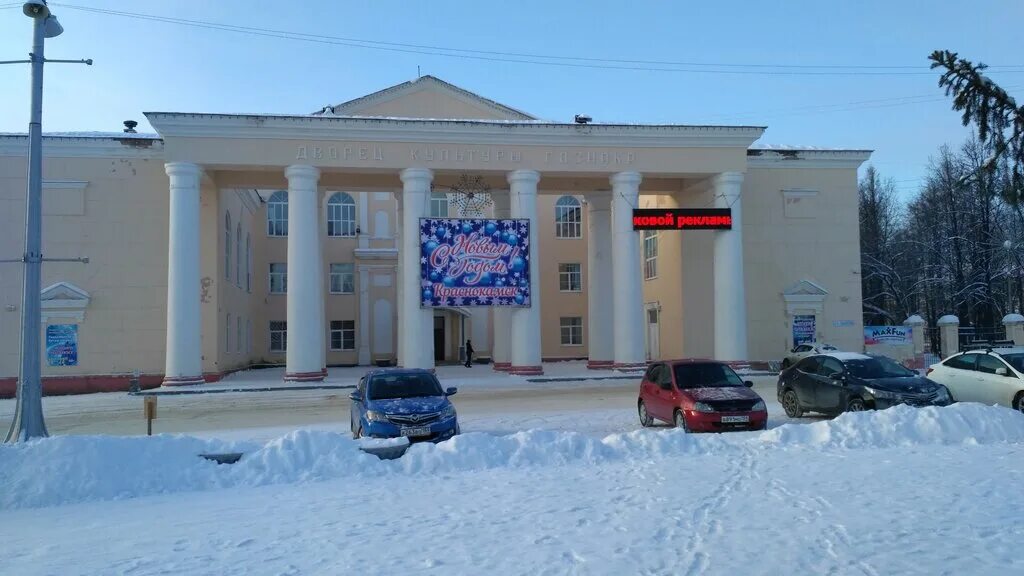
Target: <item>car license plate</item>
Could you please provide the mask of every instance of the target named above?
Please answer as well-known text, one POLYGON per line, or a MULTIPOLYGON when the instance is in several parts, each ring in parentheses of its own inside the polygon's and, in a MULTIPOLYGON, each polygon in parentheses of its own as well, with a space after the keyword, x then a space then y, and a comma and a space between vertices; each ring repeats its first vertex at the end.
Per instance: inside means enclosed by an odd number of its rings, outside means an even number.
POLYGON ((410 427, 406 428, 401 428, 401 435, 408 437, 429 436, 431 433, 430 427, 410 427))
POLYGON ((745 415, 740 416, 721 416, 721 423, 745 423, 749 422, 749 416, 745 415))

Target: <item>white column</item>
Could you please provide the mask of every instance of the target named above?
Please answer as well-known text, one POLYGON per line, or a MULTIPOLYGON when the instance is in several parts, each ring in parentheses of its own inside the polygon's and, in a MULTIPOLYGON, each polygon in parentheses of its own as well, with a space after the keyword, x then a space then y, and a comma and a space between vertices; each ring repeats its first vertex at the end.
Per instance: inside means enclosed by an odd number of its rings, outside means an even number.
POLYGON ((287 348, 285 381, 318 381, 323 379, 323 347, 325 338, 321 313, 324 294, 322 278, 321 263, 317 262, 320 252, 317 185, 319 176, 319 169, 306 165, 291 165, 284 171, 289 183, 288 196, 288 239, 287 253, 288 277, 287 300, 287 348))
POLYGON ((359 334, 359 342, 357 362, 360 365, 369 365, 371 361, 370 338, 370 326, 371 322, 369 288, 371 271, 361 265, 358 270, 359 280, 359 324, 358 328, 359 334))
POLYGON ((395 340, 396 345, 395 356, 397 366, 402 366, 403 358, 403 354, 402 339, 400 335, 402 330, 401 321, 401 312, 403 308, 404 294, 403 271, 404 267, 402 263, 401 251, 403 234, 402 235, 403 217, 403 206, 402 195, 395 193, 396 205, 396 209, 395 232, 394 236, 395 248, 400 251, 399 256, 396 262, 396 290, 398 314, 398 335, 395 340))
POLYGON ((358 192, 357 197, 358 223, 359 233, 357 237, 357 241, 359 249, 364 249, 369 248, 370 228, 368 222, 368 201, 371 195, 366 192, 358 192))
POLYGON ((324 239, 326 235, 326 219, 322 217, 321 205, 322 199, 318 189, 316 193, 317 220, 318 224, 316 245, 317 249, 317 261, 318 281, 320 288, 320 293, 318 314, 320 341, 319 348, 321 369, 324 376, 327 377, 327 345, 328 337, 327 333, 329 325, 326 316, 326 304, 325 299, 328 291, 326 287, 327 275, 325 271, 324 254, 324 239))
POLYGON ((587 338, 588 348, 588 369, 611 369, 614 363, 614 337, 613 312, 614 308, 613 287, 614 280, 611 229, 611 192, 594 192, 586 195, 588 223, 587 238, 588 257, 587 266, 587 283, 586 290, 588 301, 587 338))
POLYGON ((641 263, 639 241, 639 232, 632 228, 632 211, 638 206, 641 175, 636 172, 621 172, 611 176, 612 192, 611 212, 612 228, 613 264, 612 285, 614 304, 613 316, 614 326, 614 368, 633 368, 645 366, 643 297, 641 263))
POLYGON ((725 361, 748 360, 747 325, 744 276, 741 207, 741 188, 744 175, 739 172, 723 172, 715 178, 715 208, 731 208, 732 229, 716 231, 714 242, 714 325, 715 359, 725 361))
POLYGON ((203 383, 201 352, 200 295, 200 168, 196 164, 181 162, 165 163, 165 170, 169 178, 169 223, 166 358, 163 385, 179 385, 203 383))
POLYGON ((420 218, 427 216, 431 181, 433 174, 431 170, 423 168, 407 168, 400 173, 403 185, 402 216, 402 245, 400 259, 402 265, 401 276, 402 290, 398 318, 400 350, 402 357, 402 366, 406 368, 432 368, 434 364, 433 325, 433 310, 421 307, 423 289, 420 284, 420 269, 421 247, 419 231, 420 218))
POLYGON ((529 219, 529 241, 530 255, 528 265, 530 277, 530 306, 511 309, 512 328, 510 351, 510 373, 522 375, 537 375, 543 373, 541 358, 541 291, 539 279, 539 260, 540 256, 537 223, 537 187, 540 177, 538 172, 531 170, 517 170, 509 173, 507 178, 510 185, 510 201, 512 219, 529 219))
MULTIPOLYGON (((496 306, 493 310, 493 342, 491 351, 492 357, 492 369, 500 371, 508 371, 511 366, 511 351, 510 347, 512 327, 512 309, 496 306)), ((504 220, 510 218, 510 194, 494 194, 494 219, 504 220)))

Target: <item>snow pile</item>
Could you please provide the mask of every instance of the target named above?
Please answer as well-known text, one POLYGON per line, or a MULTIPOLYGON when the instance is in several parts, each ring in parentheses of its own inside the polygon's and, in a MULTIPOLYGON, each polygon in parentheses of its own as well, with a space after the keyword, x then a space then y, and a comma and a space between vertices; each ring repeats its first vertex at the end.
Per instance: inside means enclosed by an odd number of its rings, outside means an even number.
MULTIPOLYGON (((400 460, 384 461, 359 449, 362 444, 343 434, 310 430, 297 430, 262 446, 251 443, 231 443, 180 436, 133 437, 71 436, 49 438, 22 444, 0 446, 0 508, 40 507, 95 500, 106 500, 185 491, 295 483, 333 479, 416 474, 433 474, 507 467, 590 465, 616 461, 657 459, 685 455, 697 456, 769 449, 859 449, 922 445, 1024 443, 1024 416, 1010 409, 961 403, 950 407, 916 409, 902 406, 883 411, 846 414, 835 419, 804 425, 795 423, 764 432, 693 436, 675 428, 662 431, 639 430, 598 440, 578 433, 543 430, 530 430, 509 435, 465 434, 440 444, 415 444, 400 460), (220 465, 198 457, 201 453, 244 451, 245 455, 236 465, 220 465)), ((377 446, 395 443, 377 441, 377 446)))
POLYGON ((902 405, 885 410, 843 414, 832 420, 822 421, 807 425, 785 425, 760 434, 760 441, 769 444, 792 446, 834 448, 877 448, 919 445, 952 444, 986 444, 1024 441, 1024 417, 1016 411, 1006 408, 970 403, 960 403, 947 407, 930 407, 917 409, 902 405))
POLYGON ((180 436, 174 437, 57 436, 19 444, 0 445, 0 508, 28 507, 93 500, 106 500, 194 489, 201 486, 214 489, 218 484, 213 473, 218 464, 198 457, 202 453, 244 451, 260 447, 239 445, 180 436))

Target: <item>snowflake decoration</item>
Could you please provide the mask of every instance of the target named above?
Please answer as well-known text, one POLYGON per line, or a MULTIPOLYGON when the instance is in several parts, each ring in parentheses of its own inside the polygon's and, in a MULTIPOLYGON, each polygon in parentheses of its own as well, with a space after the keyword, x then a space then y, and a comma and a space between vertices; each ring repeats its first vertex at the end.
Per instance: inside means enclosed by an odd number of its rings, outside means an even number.
POLYGON ((451 186, 446 194, 450 205, 456 206, 459 218, 483 218, 487 208, 493 204, 490 189, 481 176, 470 177, 463 173, 455 185, 451 186))

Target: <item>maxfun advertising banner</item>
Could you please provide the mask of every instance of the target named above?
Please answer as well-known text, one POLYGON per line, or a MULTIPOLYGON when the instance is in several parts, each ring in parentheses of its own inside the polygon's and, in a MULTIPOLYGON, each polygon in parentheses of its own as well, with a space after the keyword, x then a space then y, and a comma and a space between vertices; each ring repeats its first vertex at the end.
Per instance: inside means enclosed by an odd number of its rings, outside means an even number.
POLYGON ((864 329, 864 344, 867 346, 873 345, 890 344, 900 345, 913 343, 912 334, 912 328, 905 326, 877 326, 873 327, 867 326, 864 329))
POLYGON ((423 307, 473 307, 510 306, 527 307, 531 306, 529 263, 530 255, 529 232, 529 219, 464 219, 420 219, 421 260, 421 303, 423 307))
POLYGON ((47 362, 49 366, 77 366, 77 324, 57 324, 46 326, 46 348, 47 362))

